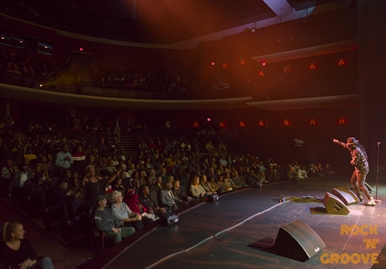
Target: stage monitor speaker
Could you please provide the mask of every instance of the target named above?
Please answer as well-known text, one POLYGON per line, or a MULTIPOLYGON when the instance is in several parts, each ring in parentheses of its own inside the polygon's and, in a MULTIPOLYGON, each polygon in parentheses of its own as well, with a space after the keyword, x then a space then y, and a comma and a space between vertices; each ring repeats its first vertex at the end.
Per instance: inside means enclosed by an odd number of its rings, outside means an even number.
POLYGON ((213 203, 219 200, 219 196, 216 194, 211 194, 206 197, 206 201, 210 203, 213 203))
POLYGON ((352 191, 345 187, 341 187, 337 188, 333 188, 331 192, 331 193, 337 197, 346 205, 354 204, 359 202, 359 200, 358 198, 352 191))
POLYGON ((178 222, 178 216, 174 214, 170 214, 166 213, 167 214, 162 215, 161 220, 161 225, 164 226, 168 226, 174 224, 178 222))
POLYGON ((350 211, 340 199, 336 196, 329 192, 328 191, 325 195, 323 202, 325 207, 326 211, 331 214, 347 215, 351 212, 350 211))
POLYGON ((306 224, 299 220, 296 221, 280 228, 275 241, 275 246, 277 250, 279 255, 296 260, 303 262, 314 256, 326 246, 322 239, 318 235, 315 231, 306 224))

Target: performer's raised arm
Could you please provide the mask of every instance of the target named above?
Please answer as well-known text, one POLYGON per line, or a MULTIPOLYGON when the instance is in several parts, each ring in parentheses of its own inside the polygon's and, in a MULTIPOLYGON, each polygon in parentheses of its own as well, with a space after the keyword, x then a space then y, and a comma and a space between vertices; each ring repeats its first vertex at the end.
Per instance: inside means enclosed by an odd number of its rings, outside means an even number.
POLYGON ((336 139, 333 139, 333 142, 343 147, 344 148, 348 149, 349 151, 350 149, 347 144, 340 141, 336 139))

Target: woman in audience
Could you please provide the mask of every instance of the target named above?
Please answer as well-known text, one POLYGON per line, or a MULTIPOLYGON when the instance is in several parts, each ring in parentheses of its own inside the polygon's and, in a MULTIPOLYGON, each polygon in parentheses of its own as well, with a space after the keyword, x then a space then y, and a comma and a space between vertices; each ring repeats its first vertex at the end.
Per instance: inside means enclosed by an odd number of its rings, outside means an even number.
POLYGON ((209 193, 205 191, 205 190, 201 184, 200 186, 200 180, 199 176, 194 176, 189 187, 190 194, 195 198, 198 199, 202 199, 206 197, 209 193))
POLYGON ((86 206, 85 210, 87 211, 95 207, 98 203, 98 195, 105 195, 106 186, 110 184, 120 173, 120 170, 113 174, 110 178, 106 177, 97 176, 95 168, 93 165, 89 165, 85 168, 86 172, 81 185, 83 189, 84 187, 85 193, 85 202, 86 206))
POLYGON ((121 192, 117 190, 116 190, 112 192, 112 197, 113 203, 111 204, 111 208, 114 218, 120 221, 123 224, 120 226, 133 227, 134 227, 137 231, 143 228, 142 217, 141 215, 130 210, 128 206, 124 201, 123 203, 123 197, 121 192))
POLYGON ((29 242, 24 237, 25 232, 22 224, 18 222, 10 222, 4 229, 5 231, 3 241, 0 246, 0 259, 4 264, 5 268, 10 269, 53 269, 54 267, 49 257, 45 257, 39 260, 35 251, 29 242))

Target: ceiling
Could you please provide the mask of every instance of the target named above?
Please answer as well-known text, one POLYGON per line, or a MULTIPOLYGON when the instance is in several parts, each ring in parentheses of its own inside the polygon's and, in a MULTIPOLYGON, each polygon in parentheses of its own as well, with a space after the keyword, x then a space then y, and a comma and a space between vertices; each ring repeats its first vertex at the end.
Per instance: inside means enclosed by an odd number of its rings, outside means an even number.
MULTIPOLYGON (((77 25, 79 30, 85 30, 80 24, 89 19, 96 25, 102 21, 109 25, 112 31, 106 31, 106 34, 116 31, 118 39, 126 39, 140 40, 149 43, 171 44, 178 43, 203 36, 216 34, 217 38, 241 32, 246 29, 258 28, 307 16, 316 11, 321 12, 348 5, 352 0, 228 0, 21 0, 17 1, 11 0, 3 0, 16 8, 22 9, 25 13, 30 13, 39 19, 46 18, 52 24, 57 22, 77 25)), ((97 31, 103 32, 102 28, 97 31)))
MULTIPOLYGON (((247 29, 261 28, 281 22, 293 20, 312 14, 330 11, 349 4, 353 0, 317 0, 313 1, 299 0, 20 0, 19 3, 27 3, 30 11, 36 12, 39 16, 44 17, 42 12, 55 9, 91 16, 113 19, 117 22, 128 21, 140 29, 141 34, 150 37, 149 42, 158 42, 167 44, 168 48, 192 48, 203 41, 218 40, 225 36, 239 33, 247 29)), ((278 100, 270 102, 253 102, 251 97, 231 99, 176 101, 143 100, 108 98, 110 104, 116 107, 137 108, 148 107, 154 109, 219 109, 228 108, 251 107, 267 110, 276 110, 314 107, 349 106, 358 104, 357 96, 343 96, 341 97, 326 97, 306 99, 278 100)), ((106 106, 106 98, 59 93, 13 88, 8 86, 1 87, 9 98, 19 98, 27 100, 43 99, 60 103, 84 102, 83 98, 97 106, 106 106)), ((355 41, 349 41, 343 44, 337 43, 332 47, 325 48, 315 47, 315 51, 305 51, 308 53, 318 55, 323 54, 325 50, 339 50, 356 47, 355 41)), ((285 52, 286 54, 268 55, 273 62, 283 58, 290 59, 304 55, 305 50, 285 52)), ((255 56, 254 61, 260 61, 255 56)))

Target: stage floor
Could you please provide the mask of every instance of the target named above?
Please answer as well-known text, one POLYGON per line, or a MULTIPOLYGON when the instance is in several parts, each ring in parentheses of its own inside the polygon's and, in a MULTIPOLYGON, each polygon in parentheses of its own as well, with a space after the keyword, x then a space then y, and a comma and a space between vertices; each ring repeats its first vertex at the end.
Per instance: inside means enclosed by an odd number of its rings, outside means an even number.
MULTIPOLYGON (((216 203, 203 203, 179 215, 178 223, 170 226, 156 228, 127 248, 123 244, 107 250, 98 258, 91 262, 86 268, 201 268, 325 268, 385 268, 386 264, 384 249, 386 238, 386 216, 385 201, 373 207, 364 206, 361 202, 347 206, 350 211, 348 215, 328 214, 324 208, 323 199, 326 193, 337 187, 350 187, 347 177, 325 177, 302 180, 295 182, 283 182, 265 185, 261 188, 245 189, 222 196, 216 203), (274 241, 280 229, 298 220, 309 226, 311 231, 297 231, 304 237, 319 236, 326 246, 302 262, 280 255, 274 241), (352 233, 341 234, 341 229, 356 225, 352 233), (337 265, 334 261, 335 257, 342 258, 337 265), (281 196, 285 196, 287 201, 279 202, 281 196)), ((378 199, 385 200, 386 188, 384 184, 380 184, 377 194, 378 199)), ((309 239, 303 238, 303 243, 309 239)))
MULTIPOLYGON (((326 193, 337 187, 350 187, 347 177, 338 176, 300 180, 296 182, 282 182, 265 185, 261 188, 253 188, 236 191, 222 196, 216 203, 202 203, 179 214, 179 223, 165 227, 157 227, 130 245, 128 239, 114 247, 106 249, 95 259, 83 239, 66 244, 52 231, 46 231, 38 219, 27 216, 4 201, 1 205, 0 221, 20 221, 25 225, 26 235, 39 255, 50 256, 54 263, 56 269, 85 268, 89 269, 104 268, 108 269, 125 268, 239 268, 332 268, 363 269, 386 268, 386 188, 385 179, 381 179, 376 197, 384 203, 379 203, 374 207, 367 207, 360 203, 346 206, 351 212, 347 215, 327 214, 322 201, 326 193), (311 243, 315 236, 319 236, 326 246, 303 262, 280 255, 277 244, 273 244, 280 228, 291 226, 297 220, 309 226, 311 230, 296 229, 305 242, 309 236, 311 243), (341 234, 341 228, 352 226, 363 228, 362 233, 356 228, 352 234, 341 234), (287 201, 279 203, 280 196, 285 196, 287 201), (341 262, 334 262, 335 257, 342 258, 341 262)), ((374 187, 376 183, 368 182, 374 187)))

